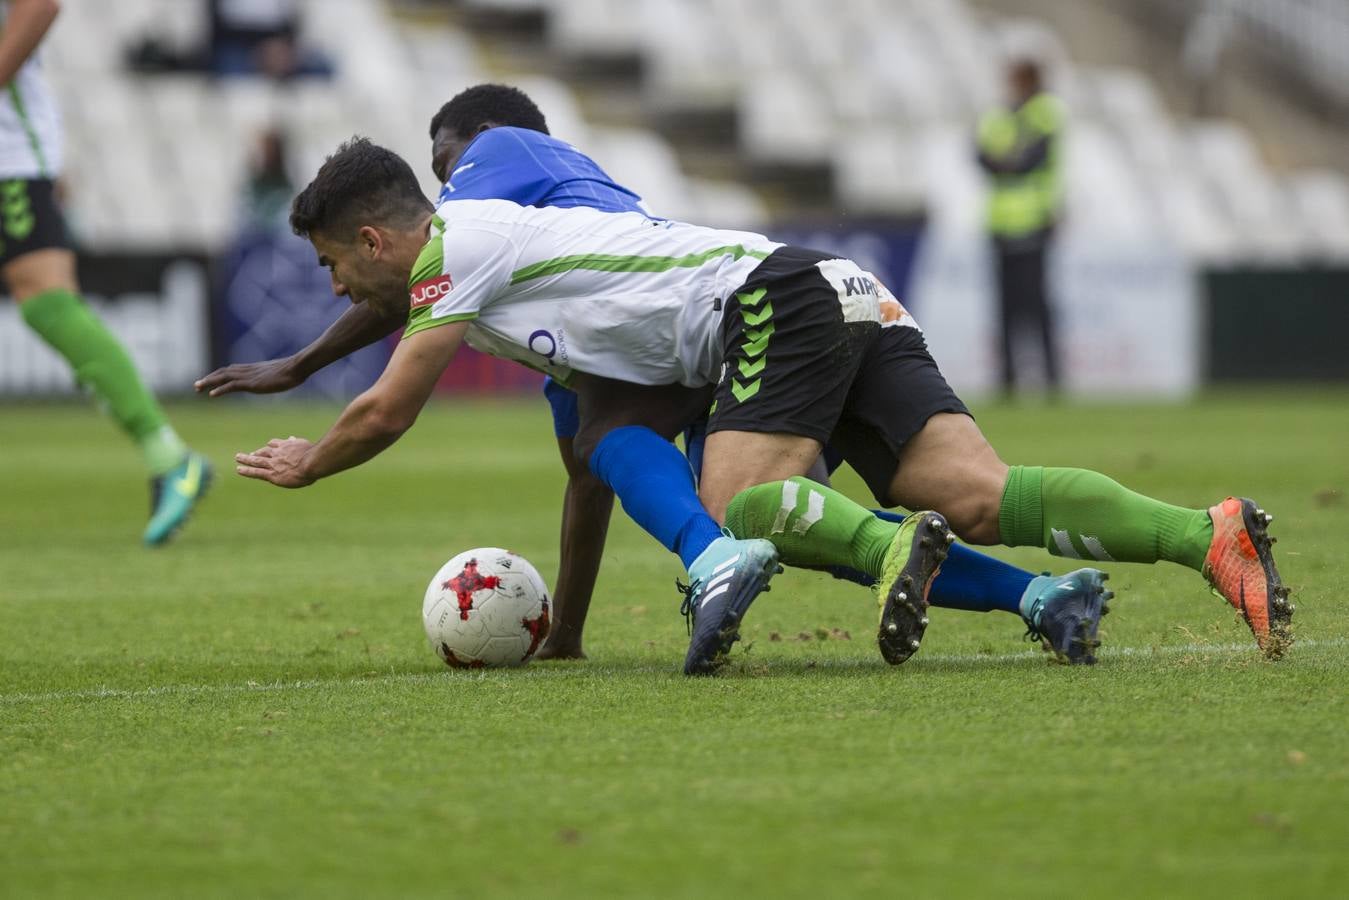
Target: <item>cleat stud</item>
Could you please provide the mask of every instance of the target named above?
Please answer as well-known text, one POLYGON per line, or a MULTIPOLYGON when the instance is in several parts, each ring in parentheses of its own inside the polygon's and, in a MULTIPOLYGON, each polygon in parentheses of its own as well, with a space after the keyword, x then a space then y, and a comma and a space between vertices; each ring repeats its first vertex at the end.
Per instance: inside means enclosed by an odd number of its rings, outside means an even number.
POLYGON ((928 626, 929 622, 929 618, 925 616, 920 619, 919 625, 923 627, 928 626))
POLYGON ((896 599, 900 601, 907 601, 907 594, 904 592, 899 592, 896 599))
POLYGON ((1287 610, 1290 615, 1295 612, 1296 608, 1295 604, 1287 603, 1287 610))
POLYGON ((1263 517, 1266 515, 1265 510, 1261 508, 1257 508, 1256 513, 1257 516, 1263 517))
POLYGON ((908 643, 911 650, 915 650, 919 649, 920 645, 920 641, 916 638, 911 638, 908 643))
POLYGON ((897 624, 893 622, 887 624, 886 628, 886 632, 892 635, 897 633, 899 629, 897 624))
POLYGON ((1264 521, 1266 525, 1270 524, 1274 520, 1274 516, 1270 514, 1264 514, 1264 521))

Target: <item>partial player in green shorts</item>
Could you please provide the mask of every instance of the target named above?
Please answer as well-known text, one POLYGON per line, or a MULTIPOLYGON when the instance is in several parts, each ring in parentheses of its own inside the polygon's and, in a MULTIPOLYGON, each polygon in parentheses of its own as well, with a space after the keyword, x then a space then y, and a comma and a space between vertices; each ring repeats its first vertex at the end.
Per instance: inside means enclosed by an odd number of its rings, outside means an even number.
POLYGON ((161 407, 142 382, 124 348, 88 308, 80 296, 75 263, 64 220, 55 201, 53 179, 59 176, 62 150, 58 116, 51 92, 41 76, 37 48, 59 11, 55 0, 13 0, 0 5, 0 78, 5 94, 0 99, 0 276, 19 306, 25 323, 68 361, 78 382, 93 392, 124 432, 140 447, 151 480, 152 512, 142 538, 147 545, 162 545, 180 528, 208 489, 212 470, 204 457, 188 449, 168 422, 161 407))

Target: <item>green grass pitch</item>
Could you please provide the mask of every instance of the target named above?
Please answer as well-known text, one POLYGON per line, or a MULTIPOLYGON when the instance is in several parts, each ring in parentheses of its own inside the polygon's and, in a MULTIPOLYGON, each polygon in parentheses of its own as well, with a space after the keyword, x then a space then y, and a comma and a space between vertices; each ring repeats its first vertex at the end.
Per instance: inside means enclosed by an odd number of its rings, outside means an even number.
MULTIPOLYGON (((1276 553, 1296 601, 1298 643, 1284 662, 1263 663, 1233 612, 1181 567, 1114 565, 1102 663, 1088 670, 1052 666, 1029 648, 1012 616, 936 610, 922 652, 902 668, 884 666, 872 641, 876 610, 866 592, 812 573, 786 573, 754 607, 727 675, 690 681, 677 674, 687 643, 673 583, 679 562, 617 514, 588 631, 589 660, 498 672, 449 672, 426 645, 418 612, 426 580, 454 552, 498 543, 517 549, 552 579, 562 475, 541 400, 436 404, 402 442, 370 465, 296 493, 235 477, 229 454, 290 433, 318 437, 335 410, 273 403, 201 402, 172 409, 177 424, 222 470, 205 508, 173 547, 149 552, 137 544, 147 500, 134 452, 89 407, 10 405, 0 411, 0 895, 27 896, 633 896, 1343 896, 1349 872, 1349 581, 1349 392, 1325 389, 1210 396, 1190 405, 981 408, 980 422, 1008 461, 1089 466, 1172 502, 1206 506, 1229 492, 1247 493, 1275 514, 1276 553)), ((1073 566, 1036 550, 997 552, 1035 570, 1073 566)))

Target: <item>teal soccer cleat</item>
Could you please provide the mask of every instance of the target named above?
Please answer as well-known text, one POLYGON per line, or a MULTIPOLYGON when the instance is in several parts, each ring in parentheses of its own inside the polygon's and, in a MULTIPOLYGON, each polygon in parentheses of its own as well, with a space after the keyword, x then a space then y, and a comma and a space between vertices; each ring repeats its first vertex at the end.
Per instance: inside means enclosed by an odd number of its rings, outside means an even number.
POLYGON ((1062 576, 1041 575, 1032 580, 1021 600, 1022 616, 1026 623, 1028 636, 1040 642, 1062 662, 1090 665, 1096 663, 1095 650, 1101 645, 1097 635, 1100 618, 1109 611, 1106 603, 1115 595, 1103 586, 1109 575, 1096 569, 1083 568, 1062 576))
POLYGON ((771 542, 761 539, 738 540, 728 534, 712 543, 689 567, 690 585, 680 587, 686 596, 681 610, 689 621, 691 640, 684 667, 685 675, 712 675, 726 660, 732 646, 739 637, 739 623, 756 597, 768 588, 769 579, 783 569, 778 563, 778 552, 771 542))
POLYGON ((143 535, 143 541, 148 546, 159 546, 165 543, 182 527, 209 489, 213 473, 212 467, 203 455, 190 451, 178 465, 164 475, 151 479, 152 514, 143 535))

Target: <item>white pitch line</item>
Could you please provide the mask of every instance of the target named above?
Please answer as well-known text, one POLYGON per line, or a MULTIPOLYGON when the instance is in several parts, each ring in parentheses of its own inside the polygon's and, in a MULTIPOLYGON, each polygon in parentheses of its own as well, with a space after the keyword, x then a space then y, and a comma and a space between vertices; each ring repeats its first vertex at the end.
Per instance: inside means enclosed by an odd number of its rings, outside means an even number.
MULTIPOLYGON (((1099 660, 1124 657, 1245 654, 1258 655, 1258 649, 1250 642, 1219 644, 1195 643, 1180 645, 1165 645, 1150 647, 1102 647, 1097 655, 1099 660)), ((914 660, 930 663, 1006 662, 1047 658, 1047 653, 1037 648, 1004 654, 951 654, 920 657, 915 655, 914 660)), ((1334 638, 1326 640, 1297 640, 1289 652, 1293 656, 1302 648, 1331 648, 1349 646, 1349 638, 1334 638)))
MULTIPOLYGON (((278 682, 211 685, 178 684, 139 689, 105 688, 0 695, 0 706, 51 702, 114 699, 136 700, 165 696, 260 694, 321 688, 443 683, 446 672, 419 672, 415 673, 396 673, 360 678, 315 679, 278 682)), ((1220 644, 1196 643, 1147 647, 1102 648, 1097 658, 1199 655, 1256 655, 1258 651, 1250 642, 1220 644)), ((915 663, 928 664, 959 663, 997 663, 1044 659, 1048 656, 1037 648, 1002 654, 941 654, 914 658, 915 663)), ((1334 638, 1326 640, 1298 640, 1291 653, 1295 654, 1302 648, 1333 648, 1349 646, 1349 638, 1334 638)), ((675 670, 662 667, 638 667, 624 671, 666 674, 675 670)), ((827 672, 827 666, 816 671, 827 672)))

